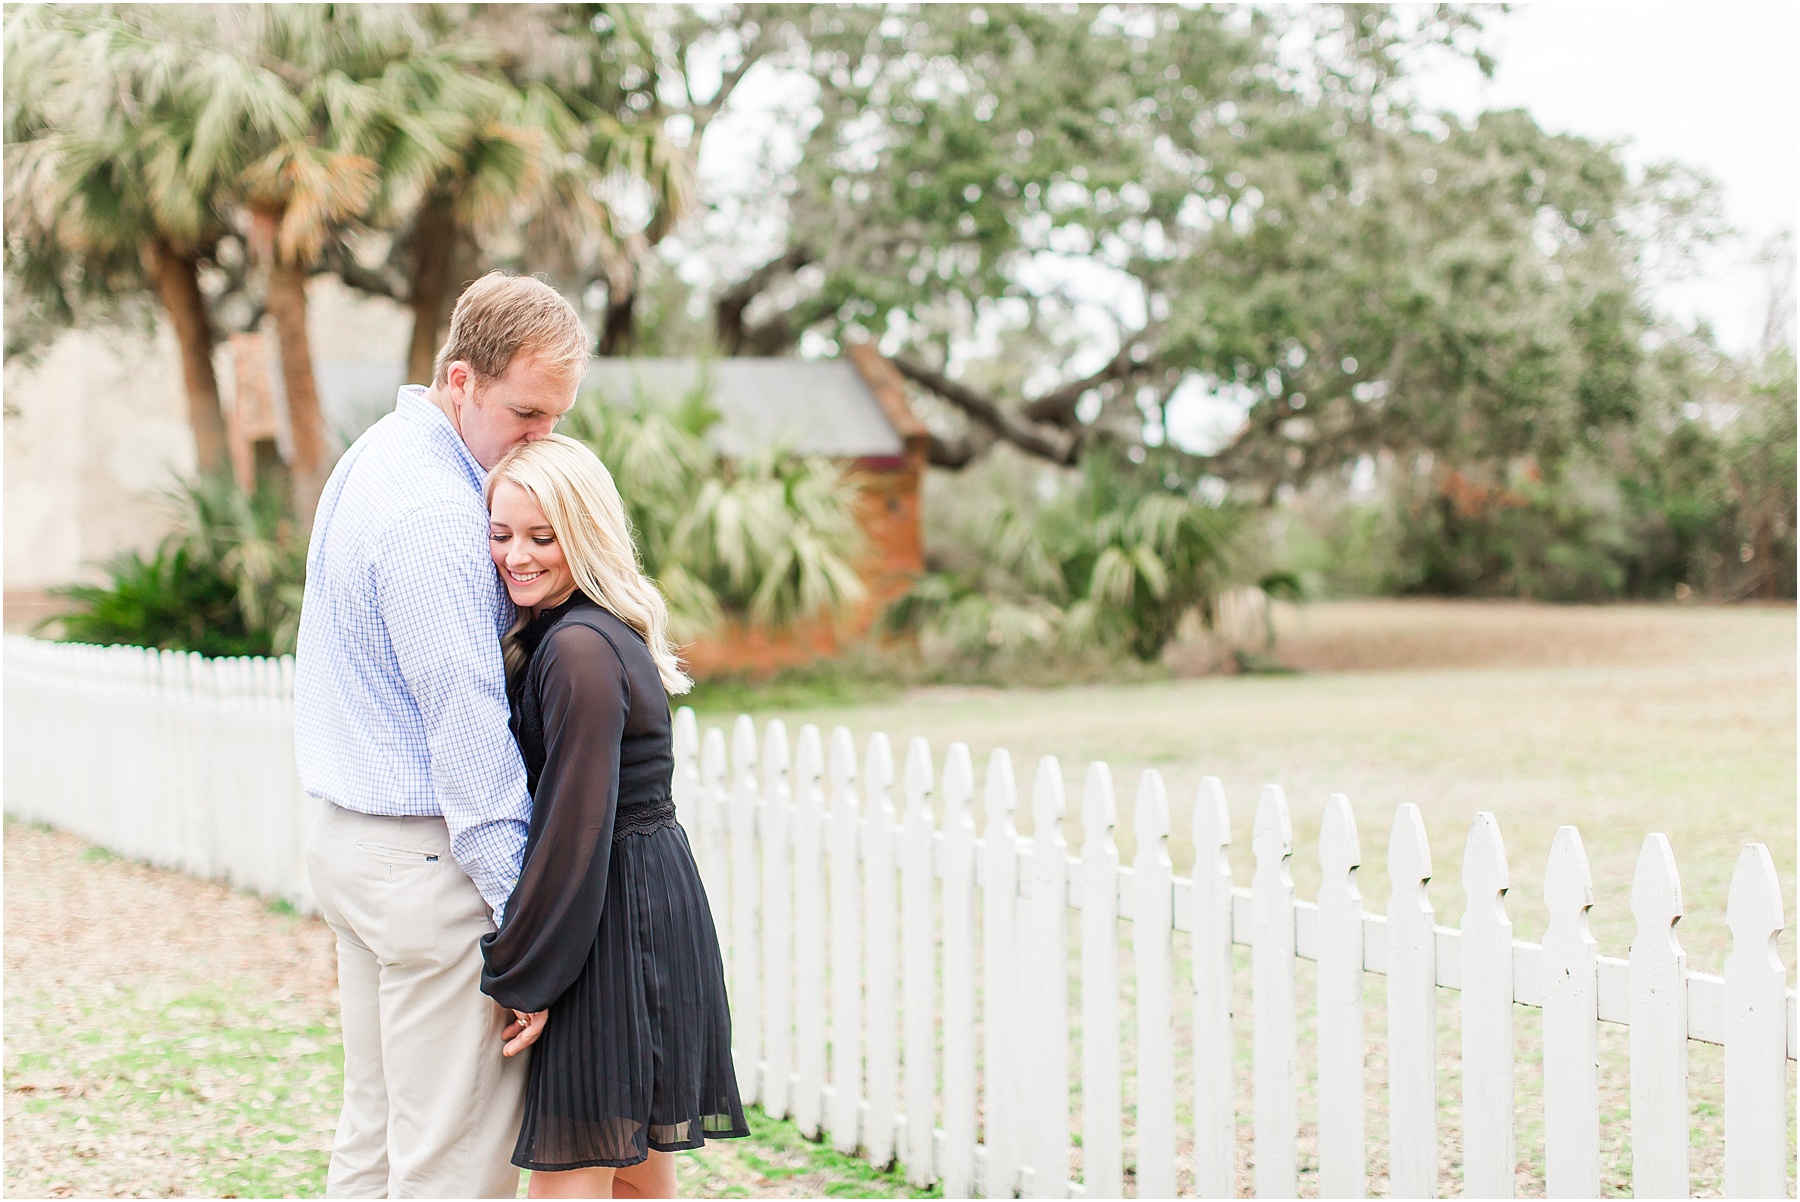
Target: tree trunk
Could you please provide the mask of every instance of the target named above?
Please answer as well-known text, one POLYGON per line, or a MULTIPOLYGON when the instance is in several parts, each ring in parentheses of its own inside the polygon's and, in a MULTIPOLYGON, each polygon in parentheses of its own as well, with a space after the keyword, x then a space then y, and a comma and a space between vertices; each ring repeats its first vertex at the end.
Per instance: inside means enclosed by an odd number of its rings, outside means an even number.
POLYGON ((276 261, 271 267, 268 280, 268 309, 275 325, 293 449, 292 471, 296 518, 308 529, 324 484, 328 470, 325 429, 316 389, 307 334, 306 274, 302 268, 276 261))
POLYGON ((413 259, 409 297, 414 316, 406 380, 411 383, 428 384, 432 382, 434 360, 439 348, 452 290, 451 276, 458 234, 452 197, 434 192, 429 196, 418 214, 412 240, 413 259))
POLYGON ((597 349, 597 355, 604 357, 629 354, 633 347, 635 332, 634 310, 636 294, 635 288, 616 295, 609 289, 603 327, 597 349))
POLYGON ((196 260, 181 254, 160 238, 146 249, 164 308, 168 315, 177 340, 181 359, 190 420, 200 472, 209 475, 224 469, 228 461, 229 450, 212 355, 214 341, 205 303, 198 284, 196 260))

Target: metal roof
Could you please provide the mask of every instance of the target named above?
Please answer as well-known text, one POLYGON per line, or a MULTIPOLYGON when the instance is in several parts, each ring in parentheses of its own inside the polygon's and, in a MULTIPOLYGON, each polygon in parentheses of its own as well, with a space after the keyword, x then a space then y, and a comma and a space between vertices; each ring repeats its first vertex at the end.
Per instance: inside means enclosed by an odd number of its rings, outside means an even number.
MULTIPOLYGON (((708 433, 708 439, 724 456, 739 457, 776 444, 797 453, 839 458, 890 457, 904 454, 903 442, 883 408, 854 366, 846 360, 810 361, 786 358, 729 358, 713 360, 629 358, 596 358, 590 362, 582 391, 597 391, 606 403, 675 406, 704 378, 721 419, 708 433)), ((391 409, 406 372, 398 360, 316 359, 315 376, 326 424, 347 441, 391 409)))
POLYGON ((735 458, 776 444, 798 453, 840 458, 900 456, 904 444, 872 391, 849 361, 735 357, 714 360, 606 358, 591 360, 583 390, 596 390, 607 403, 675 405, 703 380, 710 386, 710 401, 722 418, 708 433, 709 440, 722 454, 735 458))

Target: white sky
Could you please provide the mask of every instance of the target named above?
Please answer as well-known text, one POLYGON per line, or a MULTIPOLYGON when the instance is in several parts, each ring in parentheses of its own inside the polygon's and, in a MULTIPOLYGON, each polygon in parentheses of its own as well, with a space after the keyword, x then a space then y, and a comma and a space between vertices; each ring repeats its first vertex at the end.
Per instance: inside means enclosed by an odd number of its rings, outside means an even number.
POLYGON ((1721 184, 1727 219, 1742 235, 1713 254, 1700 277, 1660 288, 1657 299, 1677 317, 1705 316, 1726 348, 1739 352, 1756 346, 1762 332, 1769 290, 1767 271, 1748 262, 1765 239, 1781 230, 1794 230, 1800 194, 1800 5, 1766 3, 1607 3, 1537 0, 1491 20, 1489 47, 1499 62, 1495 77, 1485 82, 1473 68, 1446 64, 1427 69, 1417 81, 1421 101, 1467 115, 1488 108, 1525 107, 1548 129, 1624 141, 1633 164, 1671 157, 1704 171, 1721 184))

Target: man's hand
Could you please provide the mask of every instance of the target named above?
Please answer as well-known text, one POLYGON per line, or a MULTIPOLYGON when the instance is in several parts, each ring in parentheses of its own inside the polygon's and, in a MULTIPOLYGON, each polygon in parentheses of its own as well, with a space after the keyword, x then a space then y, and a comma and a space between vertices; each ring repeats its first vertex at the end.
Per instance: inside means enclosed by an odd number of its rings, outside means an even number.
POLYGON ((502 1033, 502 1037, 506 1042, 503 1048, 503 1055, 512 1057, 535 1043, 545 1029, 548 1012, 527 1013, 514 1010, 512 1019, 502 1033))

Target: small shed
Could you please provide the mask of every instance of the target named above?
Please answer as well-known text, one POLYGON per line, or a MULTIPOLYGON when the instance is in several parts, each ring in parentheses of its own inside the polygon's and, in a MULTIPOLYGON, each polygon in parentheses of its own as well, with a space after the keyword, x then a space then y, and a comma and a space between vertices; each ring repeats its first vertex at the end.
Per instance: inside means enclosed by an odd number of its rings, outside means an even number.
POLYGON ((852 471, 858 492, 858 516, 869 543, 869 555, 859 570, 870 596, 835 632, 827 623, 782 633, 735 625, 686 649, 685 657, 697 673, 746 672, 756 675, 836 653, 839 638, 866 635, 886 604, 903 592, 924 569, 919 505, 928 443, 927 430, 911 410, 899 372, 870 344, 850 346, 843 359, 814 361, 787 358, 661 359, 597 358, 590 365, 584 385, 613 400, 671 400, 685 395, 704 380, 720 420, 707 435, 721 454, 733 458, 778 445, 795 453, 826 457, 852 471))

